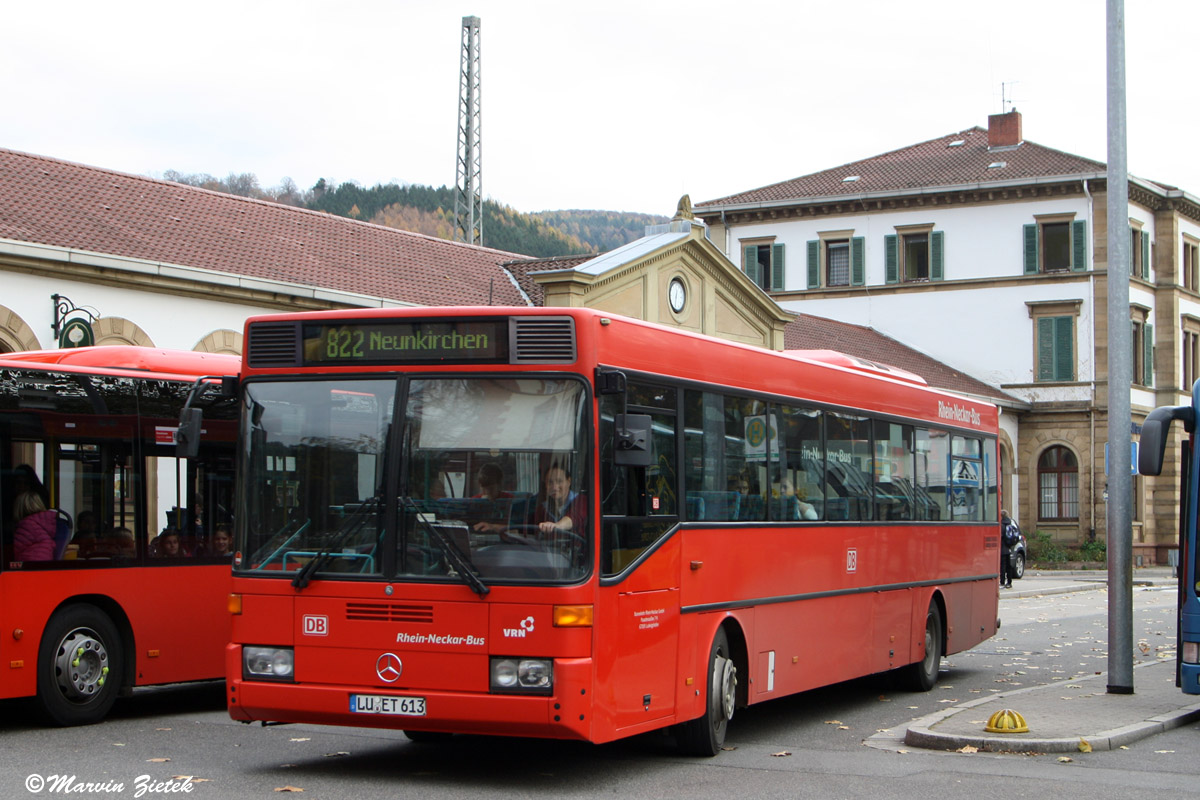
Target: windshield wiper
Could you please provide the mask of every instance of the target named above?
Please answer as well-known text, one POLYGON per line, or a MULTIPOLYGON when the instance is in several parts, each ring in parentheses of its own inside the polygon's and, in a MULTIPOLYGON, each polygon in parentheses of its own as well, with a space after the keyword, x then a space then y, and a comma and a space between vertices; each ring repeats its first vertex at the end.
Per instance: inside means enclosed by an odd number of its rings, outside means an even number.
POLYGON ((292 581, 292 585, 297 589, 304 589, 310 581, 313 574, 323 567, 329 562, 335 549, 343 544, 352 534, 361 530, 370 518, 369 512, 377 510, 381 503, 380 497, 374 497, 361 504, 354 514, 346 519, 342 526, 327 544, 320 549, 313 558, 300 568, 292 581))
POLYGON ((470 588, 482 597, 490 592, 490 587, 484 582, 472 563, 443 531, 428 521, 413 499, 409 497, 402 497, 401 501, 402 505, 413 510, 415 519, 425 532, 439 547, 454 567, 457 574, 461 576, 470 588))

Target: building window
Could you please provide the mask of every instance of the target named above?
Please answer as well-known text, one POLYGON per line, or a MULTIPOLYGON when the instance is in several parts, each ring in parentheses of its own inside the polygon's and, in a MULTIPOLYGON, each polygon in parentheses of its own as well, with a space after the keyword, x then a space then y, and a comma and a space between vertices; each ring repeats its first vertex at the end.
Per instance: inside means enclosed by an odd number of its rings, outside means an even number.
POLYGON ((1200 291, 1200 242, 1185 237, 1183 241, 1182 256, 1182 281, 1184 288, 1193 291, 1200 291))
POLYGON ((1057 382, 1074 380, 1074 318, 1067 316, 1062 317, 1043 317, 1038 319, 1036 332, 1037 368, 1037 382, 1057 382))
POLYGON ((1078 463, 1074 454, 1064 446, 1054 446, 1043 452, 1038 462, 1039 506, 1039 521, 1066 521, 1078 519, 1078 463))
POLYGON ((1146 322, 1150 310, 1141 308, 1134 308, 1131 313, 1132 379, 1135 384, 1148 387, 1153 386, 1153 325, 1146 322))
POLYGON ((820 233, 821 238, 807 242, 807 268, 808 288, 858 286, 865 284, 865 273, 864 258, 865 238, 852 236, 853 230, 820 233))
POLYGON ((1074 381, 1076 377, 1075 319, 1079 316, 1082 303, 1079 299, 1066 301, 1028 302, 1027 306, 1034 325, 1034 381, 1039 382, 1061 382, 1074 381))
POLYGON ((1029 274, 1071 271, 1083 271, 1087 269, 1088 246, 1085 220, 1073 220, 1073 215, 1036 215, 1037 222, 1024 225, 1024 273, 1029 274))
POLYGON ((1182 323, 1181 347, 1182 355, 1182 367, 1181 371, 1182 381, 1182 389, 1189 392, 1195 382, 1200 376, 1200 319, 1192 317, 1184 317, 1182 323))
POLYGON ((920 282, 941 280, 943 276, 944 232, 934 231, 932 224, 919 226, 897 227, 897 233, 884 236, 885 262, 885 279, 887 283, 906 282, 920 282))
POLYGON ((848 240, 825 242, 826 250, 826 285, 831 287, 838 286, 850 286, 850 244, 848 240))
POLYGON ((784 289, 784 245, 770 240, 760 242, 750 241, 742 241, 743 257, 743 270, 754 283, 765 291, 780 291, 784 289))
POLYGON ((1140 277, 1145 280, 1149 280, 1151 259, 1150 254, 1150 238, 1149 233, 1134 225, 1131 225, 1130 268, 1130 277, 1140 277))

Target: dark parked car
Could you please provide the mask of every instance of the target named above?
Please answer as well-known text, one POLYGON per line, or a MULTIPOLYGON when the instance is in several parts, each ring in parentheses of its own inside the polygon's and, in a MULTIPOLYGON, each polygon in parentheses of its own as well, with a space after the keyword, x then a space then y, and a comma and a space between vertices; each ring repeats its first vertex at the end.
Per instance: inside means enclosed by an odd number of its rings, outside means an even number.
POLYGON ((1010 555, 1011 577, 1015 579, 1021 579, 1024 575, 1027 557, 1027 543, 1023 532, 1018 532, 1018 542, 1012 546, 1010 555))

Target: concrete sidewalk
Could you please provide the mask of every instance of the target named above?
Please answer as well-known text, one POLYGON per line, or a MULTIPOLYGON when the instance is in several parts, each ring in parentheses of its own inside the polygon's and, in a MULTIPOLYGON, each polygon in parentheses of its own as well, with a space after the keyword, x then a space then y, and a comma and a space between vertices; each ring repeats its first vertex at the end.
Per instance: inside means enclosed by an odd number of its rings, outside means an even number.
MULTIPOLYGON (((983 751, 1040 752, 1077 752, 1089 746, 1093 750, 1109 750, 1166 730, 1200 721, 1200 696, 1184 694, 1175 684, 1175 663, 1174 658, 1135 666, 1133 694, 1108 694, 1105 675, 1093 675, 991 695, 941 711, 908 724, 902 742, 908 746, 942 750, 958 750, 968 745, 983 751), (1010 708, 1023 716, 1029 729, 1027 733, 988 733, 984 729, 994 712, 1010 708)), ((1037 596, 1107 588, 1107 574, 1102 571, 1060 573, 1050 572, 1030 572, 1011 589, 1001 589, 1001 598, 1037 596)), ((1147 568, 1134 571, 1134 586, 1176 585, 1171 568, 1147 568)), ((880 738, 896 742, 898 730, 880 738)), ((868 742, 887 746, 885 741, 868 742)))

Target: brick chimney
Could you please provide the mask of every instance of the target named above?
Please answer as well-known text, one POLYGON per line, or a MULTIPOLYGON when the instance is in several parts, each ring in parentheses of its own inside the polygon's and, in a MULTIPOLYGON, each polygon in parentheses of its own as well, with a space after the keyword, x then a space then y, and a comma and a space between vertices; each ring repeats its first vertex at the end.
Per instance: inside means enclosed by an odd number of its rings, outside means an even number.
POLYGON ((1013 147, 1022 143, 1022 129, 1020 113, 1015 109, 1005 114, 998 114, 990 115, 988 119, 988 149, 1000 147, 1013 147))

